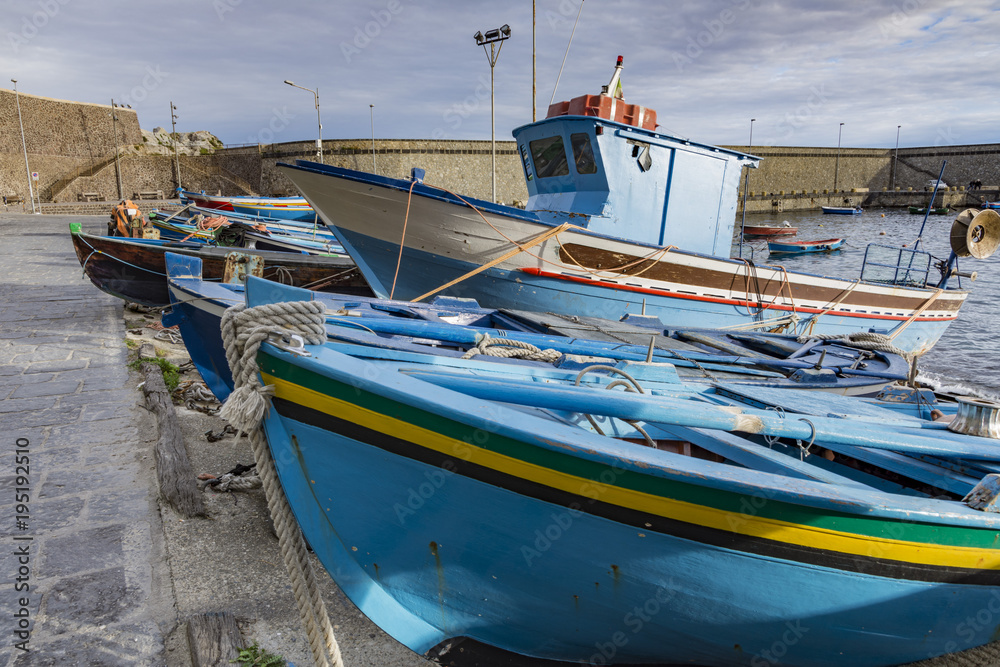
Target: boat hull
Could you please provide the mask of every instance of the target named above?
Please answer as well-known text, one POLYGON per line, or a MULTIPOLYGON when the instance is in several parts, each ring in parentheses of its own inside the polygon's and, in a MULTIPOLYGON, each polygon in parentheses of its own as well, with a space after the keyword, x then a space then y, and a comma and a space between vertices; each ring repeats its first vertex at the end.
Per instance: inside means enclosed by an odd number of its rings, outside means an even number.
MULTIPOLYGON (((784 271, 778 267, 757 266, 752 269, 745 262, 632 243, 571 228, 446 289, 446 294, 477 299, 483 307, 509 307, 615 319, 642 312, 659 317, 666 326, 713 328, 749 326, 775 320, 798 319, 785 332, 835 334, 872 330, 886 332, 901 327, 893 342, 900 348, 920 354, 929 350, 956 316, 968 293, 960 290, 943 291, 925 310, 914 316, 935 294, 935 290, 872 284, 784 271), (607 270, 628 263, 628 270, 607 270)), ((407 218, 407 183, 312 164, 298 167, 278 166, 300 189, 345 246, 378 296, 413 300, 511 252, 510 239, 524 245, 554 228, 530 219, 524 212, 475 212, 444 197, 413 194, 407 218), (405 239, 402 235, 404 216, 407 220, 405 239)))
MULTIPOLYGON (((910 578, 905 564, 881 560, 889 544, 876 539, 866 556, 816 551, 816 543, 784 550, 770 540, 747 537, 747 527, 789 503, 794 494, 767 488, 713 489, 683 461, 646 487, 636 480, 657 466, 581 451, 576 459, 535 422, 512 426, 524 416, 498 407, 484 413, 458 395, 427 397, 405 377, 387 383, 374 367, 343 355, 305 362, 268 347, 258 358, 265 383, 275 385, 275 397, 265 428, 281 481, 304 535, 343 591, 377 624, 412 650, 447 662, 449 645, 462 637, 523 656, 586 664, 812 665, 886 665, 907 662, 991 641, 996 622, 963 627, 963 620, 994 603, 1000 593, 995 586, 910 578), (652 490, 661 483, 671 486, 667 496, 652 490)), ((914 540, 922 527, 902 512, 896 520, 868 517, 896 540, 914 540)), ((803 527, 824 510, 799 504, 803 527)), ((780 526, 769 535, 781 542, 780 526)))
POLYGON ((822 206, 821 209, 824 214, 847 215, 857 215, 863 212, 861 208, 849 207, 834 207, 822 206))
POLYGON ((844 239, 827 239, 819 241, 802 241, 768 242, 768 248, 770 253, 798 254, 809 253, 831 252, 842 247, 844 243, 844 239))
POLYGON ((184 244, 150 240, 97 236, 75 232, 71 234, 76 254, 87 276, 95 286, 109 294, 128 301, 151 307, 162 307, 170 304, 166 275, 165 253, 169 252, 201 258, 205 280, 223 280, 226 256, 232 251, 264 257, 264 277, 285 281, 297 287, 325 283, 321 289, 369 295, 371 291, 351 260, 347 257, 327 258, 283 252, 268 252, 256 250, 212 247, 202 244, 184 244))

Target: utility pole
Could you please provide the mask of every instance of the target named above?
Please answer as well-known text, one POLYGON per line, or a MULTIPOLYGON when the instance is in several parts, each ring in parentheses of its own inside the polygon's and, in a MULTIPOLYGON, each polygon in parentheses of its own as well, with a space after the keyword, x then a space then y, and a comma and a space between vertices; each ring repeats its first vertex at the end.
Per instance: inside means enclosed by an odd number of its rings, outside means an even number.
POLYGON ((112 97, 111 103, 112 105, 112 113, 114 140, 115 158, 116 171, 117 175, 118 195, 118 199, 124 199, 124 194, 121 169, 119 161, 119 146, 117 134, 117 120, 116 106, 112 97))
POLYGON ((178 117, 175 113, 178 108, 170 101, 172 132, 172 138, 175 157, 176 186, 178 191, 182 190, 177 141, 176 125, 175 123, 178 117))
POLYGON ((19 98, 16 87, 17 80, 11 78, 14 88, 20 129, 24 154, 26 172, 29 188, 29 198, 31 202, 32 214, 36 213, 35 207, 34 194, 31 175, 28 160, 25 137, 23 127, 19 102, 19 98))

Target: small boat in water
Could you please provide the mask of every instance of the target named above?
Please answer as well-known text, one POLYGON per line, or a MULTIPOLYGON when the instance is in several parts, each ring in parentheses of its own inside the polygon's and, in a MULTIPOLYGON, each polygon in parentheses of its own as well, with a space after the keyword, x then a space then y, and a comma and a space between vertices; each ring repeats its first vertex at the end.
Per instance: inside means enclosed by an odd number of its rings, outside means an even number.
POLYGON ((783 226, 767 225, 744 225, 742 229, 744 237, 764 237, 787 236, 795 235, 799 231, 797 227, 792 226, 786 221, 783 226))
POLYGON ((842 247, 845 241, 842 237, 829 239, 810 241, 772 241, 768 242, 769 253, 774 254, 780 253, 790 254, 830 252, 842 247))
MULTIPOLYGON (((930 209, 930 215, 946 215, 950 213, 950 207, 938 207, 930 209)), ((909 206, 908 210, 910 214, 923 214, 927 213, 927 207, 909 206)))
MULTIPOLYGON (((263 425, 282 486, 306 540, 344 593, 376 624, 416 653, 446 664, 530 664, 533 658, 569 664, 688 664, 717 666, 771 664, 780 647, 781 664, 817 667, 877 667, 906 663, 993 641, 993 624, 965 622, 1000 598, 1000 514, 982 509, 997 498, 989 489, 1000 459, 995 438, 959 432, 995 404, 971 401, 942 408, 956 415, 950 425, 930 421, 913 393, 908 403, 873 402, 803 391, 680 383, 659 364, 642 361, 567 368, 554 364, 501 362, 481 355, 465 360, 424 345, 422 351, 385 348, 379 335, 354 327, 352 341, 311 345, 281 329, 272 301, 264 300, 275 333, 257 349, 236 350, 231 359, 252 358, 271 397, 263 425)), ((252 327, 256 310, 239 315, 252 327)), ((253 428, 249 419, 239 419, 236 428, 253 428)))
POLYGON ((821 206, 821 209, 824 214, 851 215, 861 214, 864 210, 859 206, 855 207, 845 206, 840 207, 830 206, 821 206))

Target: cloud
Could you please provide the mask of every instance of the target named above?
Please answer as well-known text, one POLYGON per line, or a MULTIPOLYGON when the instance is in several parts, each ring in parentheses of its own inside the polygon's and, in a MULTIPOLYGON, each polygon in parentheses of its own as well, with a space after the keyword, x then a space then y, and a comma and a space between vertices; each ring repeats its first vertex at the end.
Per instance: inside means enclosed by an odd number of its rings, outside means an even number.
MULTIPOLYGON (((313 139, 316 132, 315 108, 309 93, 282 84, 286 78, 320 93, 324 138, 362 138, 370 135, 370 104, 374 104, 377 137, 489 139, 488 59, 471 35, 506 23, 513 29, 494 70, 497 138, 531 119, 531 5, 455 0, 372 0, 316 3, 303 0, 181 0, 169 4, 108 1, 98 5, 72 0, 7 0, 0 60, 23 92, 88 102, 129 101, 144 127, 169 126, 169 101, 178 105, 179 130, 211 130, 228 143, 244 143, 284 118, 274 141, 313 139)), ((986 0, 893 0, 889 2, 780 0, 716 0, 666 3, 635 0, 586 0, 555 99, 597 92, 610 78, 617 55, 625 56, 624 89, 628 101, 656 109, 664 128, 703 142, 745 145, 752 117, 755 144, 835 146, 841 121, 844 146, 891 146, 901 124, 901 145, 1000 142, 1000 133, 989 109, 996 92, 1000 13, 986 0)), ((579 0, 537 0, 537 108, 544 117, 580 6, 579 0)))

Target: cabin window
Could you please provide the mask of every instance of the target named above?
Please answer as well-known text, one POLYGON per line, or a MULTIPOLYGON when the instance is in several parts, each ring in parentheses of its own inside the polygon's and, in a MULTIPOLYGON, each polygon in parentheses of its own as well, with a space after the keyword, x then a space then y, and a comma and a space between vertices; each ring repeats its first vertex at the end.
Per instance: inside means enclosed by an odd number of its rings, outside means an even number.
POLYGON ((568 164, 562 136, 554 136, 529 142, 537 176, 541 178, 569 175, 568 164))
POLYGON ((570 136, 577 174, 590 174, 598 172, 591 143, 588 134, 584 133, 575 133, 570 136))
POLYGON ((519 145, 520 151, 522 159, 526 180, 530 182, 534 178, 529 160, 527 148, 523 145, 519 145))

